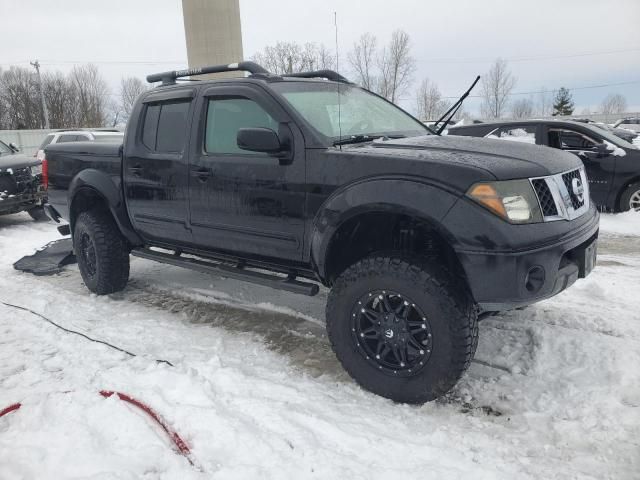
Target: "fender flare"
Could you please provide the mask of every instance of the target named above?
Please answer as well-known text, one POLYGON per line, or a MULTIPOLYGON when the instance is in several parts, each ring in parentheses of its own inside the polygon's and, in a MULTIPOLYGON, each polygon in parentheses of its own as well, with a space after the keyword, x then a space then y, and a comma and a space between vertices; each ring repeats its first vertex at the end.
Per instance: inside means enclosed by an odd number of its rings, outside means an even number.
POLYGON ((140 245, 143 243, 141 239, 135 231, 130 221, 120 185, 116 183, 110 175, 99 170, 95 169, 85 169, 78 173, 69 184, 68 193, 69 217, 72 232, 75 224, 75 216, 73 212, 73 203, 77 195, 83 191, 90 190, 102 198, 118 227, 121 232, 132 245, 140 245))
POLYGON ((385 212, 412 216, 428 223, 453 246, 455 242, 455 237, 443 227, 442 220, 459 198, 460 194, 420 179, 396 176, 392 177, 366 179, 348 185, 336 191, 329 197, 318 211, 313 221, 310 236, 310 259, 320 279, 326 283, 327 275, 327 260, 333 236, 346 221, 360 214, 376 212, 385 212))

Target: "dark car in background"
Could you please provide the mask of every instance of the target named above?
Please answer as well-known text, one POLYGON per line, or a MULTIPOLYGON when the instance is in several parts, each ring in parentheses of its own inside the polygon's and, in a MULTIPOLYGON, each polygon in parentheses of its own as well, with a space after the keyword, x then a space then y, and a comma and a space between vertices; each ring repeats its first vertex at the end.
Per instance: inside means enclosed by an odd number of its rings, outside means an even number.
POLYGON ((574 118, 570 120, 581 123, 585 123, 601 129, 605 130, 626 141, 632 143, 634 139, 638 136, 638 133, 628 129, 624 128, 617 128, 605 123, 600 122, 596 122, 590 119, 586 118, 574 118))
POLYGON ((36 220, 47 220, 42 206, 46 199, 46 190, 42 180, 42 162, 30 156, 20 154, 15 146, 0 141, 0 215, 12 214, 25 211, 36 220))
POLYGON ((593 200, 599 207, 613 211, 640 210, 640 150, 634 145, 600 128, 584 123, 550 119, 543 120, 509 121, 451 127, 448 131, 448 135, 456 135, 492 138, 547 146, 573 153, 581 159, 585 166, 593 200))

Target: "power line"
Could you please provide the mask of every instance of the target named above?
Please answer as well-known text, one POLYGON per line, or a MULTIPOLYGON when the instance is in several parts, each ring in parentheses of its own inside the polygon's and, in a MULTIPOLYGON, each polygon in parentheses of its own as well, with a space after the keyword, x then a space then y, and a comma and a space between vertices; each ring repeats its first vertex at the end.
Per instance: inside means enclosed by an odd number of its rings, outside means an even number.
MULTIPOLYGON (((586 86, 576 87, 565 87, 566 89, 571 91, 576 90, 594 89, 608 87, 625 85, 636 84, 640 83, 640 80, 633 80, 635 81, 622 82, 606 84, 586 86)), ((524 95, 528 95, 548 93, 555 93, 558 89, 553 90, 541 90, 537 91, 517 92, 511 93, 507 96, 524 95)), ((455 99, 459 98, 459 96, 443 96, 442 99, 455 99)), ((469 98, 483 98, 483 95, 470 95, 469 98)))
POLYGON ((633 52, 640 51, 640 47, 594 52, 587 52, 567 54, 549 55, 539 55, 521 56, 503 57, 499 55, 495 55, 490 57, 441 57, 421 59, 422 62, 443 63, 476 63, 493 62, 498 57, 510 62, 517 62, 543 60, 563 59, 570 58, 594 56, 633 52))
MULTIPOLYGON (((490 57, 437 57, 420 59, 421 62, 444 63, 477 63, 492 62, 499 57, 510 62, 517 62, 573 58, 626 53, 640 51, 640 47, 634 47, 630 48, 593 52, 586 52, 552 55, 535 55, 502 57, 499 55, 494 55, 490 57)), ((87 63, 110 65, 150 65, 173 64, 187 64, 187 60, 162 60, 158 61, 148 60, 104 60, 100 61, 90 60, 46 60, 41 62, 42 65, 86 64, 87 63)), ((28 64, 29 60, 24 61, 8 62, 2 62, 2 65, 28 64)))

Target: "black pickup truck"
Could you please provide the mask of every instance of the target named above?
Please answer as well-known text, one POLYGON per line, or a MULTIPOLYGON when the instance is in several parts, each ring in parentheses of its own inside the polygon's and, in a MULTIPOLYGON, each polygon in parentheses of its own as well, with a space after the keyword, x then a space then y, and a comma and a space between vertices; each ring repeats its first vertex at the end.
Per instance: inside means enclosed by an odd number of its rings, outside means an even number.
POLYGON ((547 148, 492 140, 438 136, 401 109, 328 70, 284 76, 273 75, 252 62, 151 75, 147 80, 163 84, 141 95, 128 122, 123 146, 91 143, 70 143, 47 147, 49 216, 70 222, 59 229, 72 234, 81 274, 90 291, 104 295, 124 289, 129 276, 129 254, 308 295, 317 294, 320 284, 331 288, 326 309, 327 330, 333 349, 346 370, 365 388, 396 401, 416 403, 432 400, 448 391, 468 367, 477 345, 479 315, 523 306, 555 295, 589 273, 595 262, 599 215, 590 200, 584 168, 577 156, 547 148), (175 83, 182 76, 234 70, 249 71, 249 77, 175 83))

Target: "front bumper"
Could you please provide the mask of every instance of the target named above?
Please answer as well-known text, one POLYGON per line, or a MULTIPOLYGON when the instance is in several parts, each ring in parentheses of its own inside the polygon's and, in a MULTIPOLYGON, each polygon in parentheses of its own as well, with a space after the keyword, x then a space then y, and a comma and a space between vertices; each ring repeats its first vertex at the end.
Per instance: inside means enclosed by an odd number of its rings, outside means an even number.
POLYGON ((29 210, 34 207, 42 205, 46 200, 46 191, 37 191, 7 196, 4 198, 0 198, 0 214, 3 215, 29 210))
MULTIPOLYGON (((558 294, 573 284, 578 278, 582 278, 589 274, 595 262, 596 249, 599 223, 599 213, 592 207, 584 216, 590 216, 586 220, 582 218, 575 230, 570 230, 558 241, 554 243, 543 242, 541 246, 513 251, 456 251, 466 273, 473 296, 483 312, 503 311, 531 304, 558 294)), ((530 238, 529 245, 536 245, 535 238, 530 238)))

